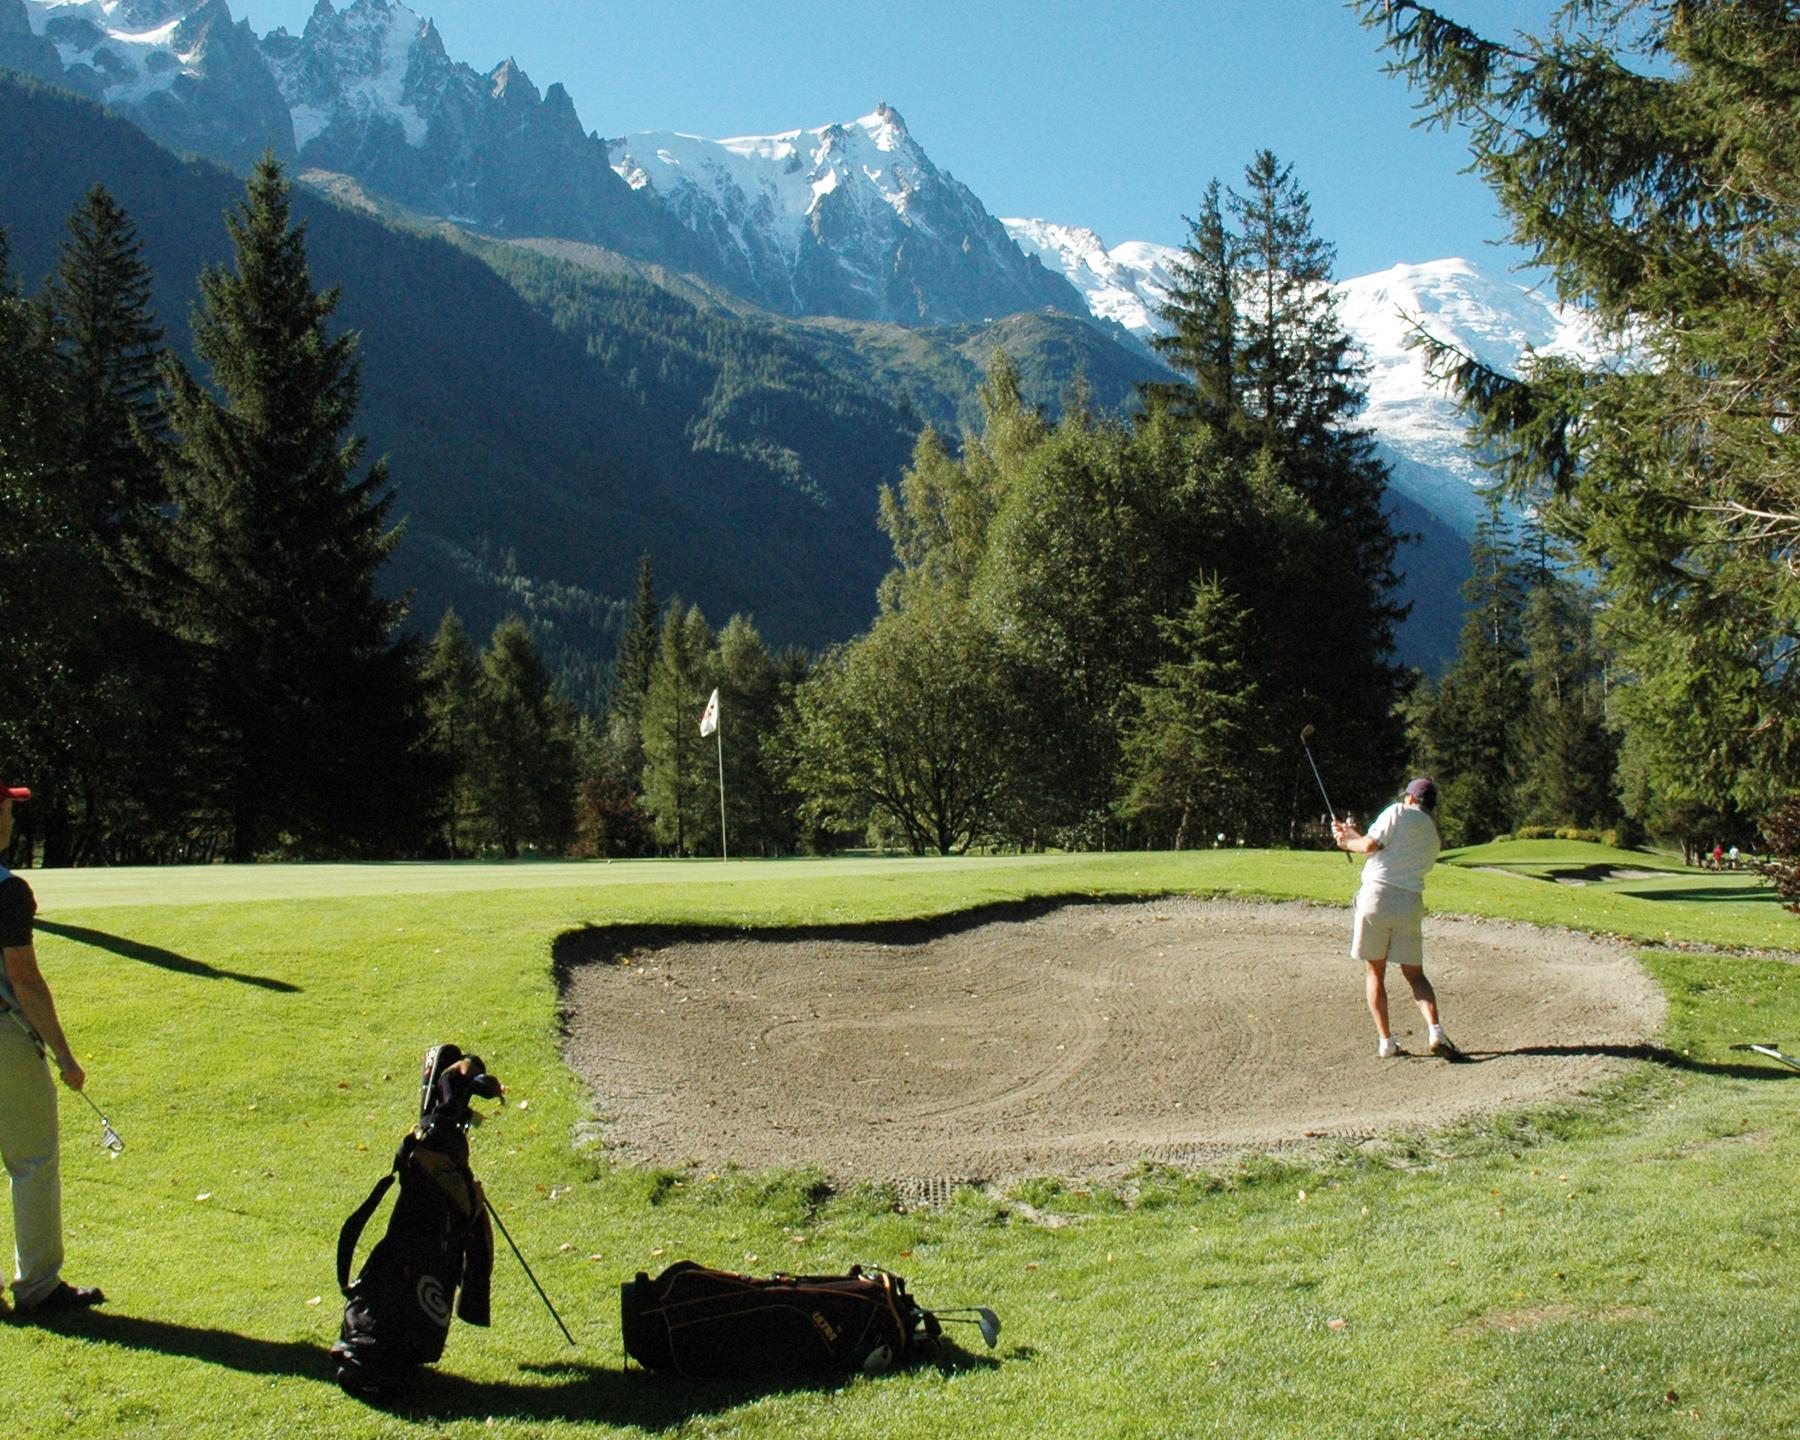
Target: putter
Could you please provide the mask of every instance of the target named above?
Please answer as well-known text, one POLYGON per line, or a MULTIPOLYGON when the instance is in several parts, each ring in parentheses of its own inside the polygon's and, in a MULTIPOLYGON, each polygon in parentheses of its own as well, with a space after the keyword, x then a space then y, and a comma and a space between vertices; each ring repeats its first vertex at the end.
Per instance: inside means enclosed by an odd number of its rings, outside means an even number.
POLYGON ((483 1202, 536 1291, 562 1332, 569 1346, 578 1348, 572 1336, 515 1243, 499 1214, 484 1190, 482 1194, 483 1202))
POLYGON ((1795 1070, 1800 1070, 1800 1060, 1782 1052, 1775 1044, 1742 1043, 1729 1046, 1734 1051, 1751 1051, 1773 1059, 1795 1070))
MULTIPOLYGON (((100 1143, 110 1154, 115 1156, 123 1152, 124 1142, 95 1101, 83 1091, 76 1091, 100 1119, 102 1126, 102 1135, 100 1143)), ((4 1008, 18 1026, 31 1041, 46 1064, 53 1064, 45 1043, 19 1011, 0 1002, 0 1008, 4 1008)))
MULTIPOLYGON (((1308 722, 1299 734, 1302 745, 1334 826, 1336 822, 1335 810, 1332 805, 1308 743, 1309 739, 1315 732, 1315 726, 1308 722)), ((1354 863, 1348 850, 1343 851, 1347 863, 1354 863)))

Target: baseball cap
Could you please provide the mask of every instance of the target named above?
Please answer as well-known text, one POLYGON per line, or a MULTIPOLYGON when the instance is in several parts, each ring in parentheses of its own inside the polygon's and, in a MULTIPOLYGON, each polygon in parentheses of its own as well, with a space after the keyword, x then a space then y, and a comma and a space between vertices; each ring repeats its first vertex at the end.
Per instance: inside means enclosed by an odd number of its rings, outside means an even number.
POLYGON ((1437 790, 1433 781, 1427 777, 1419 777, 1410 781, 1403 792, 1405 796, 1416 800, 1426 809, 1434 809, 1437 798, 1437 790))
POLYGON ((0 780, 0 797, 17 801, 28 801, 31 797, 31 792, 29 788, 16 785, 0 780))

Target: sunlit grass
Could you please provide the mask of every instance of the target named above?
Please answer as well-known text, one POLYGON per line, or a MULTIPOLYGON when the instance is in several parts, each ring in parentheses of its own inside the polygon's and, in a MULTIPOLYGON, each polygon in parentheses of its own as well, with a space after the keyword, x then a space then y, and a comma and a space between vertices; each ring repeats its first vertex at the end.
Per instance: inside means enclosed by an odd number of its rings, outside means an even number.
MULTIPOLYGON (((1333 854, 1218 853, 921 861, 253 868, 33 875, 43 907, 40 952, 99 1098, 129 1143, 108 1162, 86 1107, 64 1102, 71 1279, 108 1288, 106 1312, 56 1331, 7 1327, 8 1436, 613 1434, 914 1436, 1019 1435, 1731 1435, 1796 1433, 1784 1296, 1795 1293, 1799 1077, 1731 1044, 1800 1040, 1800 969, 1781 957, 1659 951, 1646 960, 1670 1000, 1661 1061, 1632 1062, 1604 1092, 1431 1134, 1240 1163, 1198 1176, 1152 1169, 1100 1189, 1046 1179, 1002 1197, 966 1191, 946 1210, 897 1214, 880 1190, 824 1191, 813 1176, 618 1169, 572 1140, 593 1104, 558 1055, 550 944, 574 926, 638 922, 776 925, 901 918, 1047 894, 1250 893, 1345 904, 1357 871, 1333 854), (414 1110, 419 1053, 446 1038, 480 1051, 508 1084, 509 1104, 472 1136, 476 1170, 582 1346, 570 1353, 503 1247, 492 1331, 455 1327, 444 1361, 398 1414, 370 1411, 335 1390, 323 1356, 341 1313, 331 1274, 337 1225, 380 1174, 414 1110), (686 1387, 621 1369, 617 1284, 683 1256, 756 1271, 889 1264, 930 1304, 992 1303, 1007 1323, 998 1351, 950 1366, 820 1388, 686 1387)), ((1615 865, 1599 848, 1531 841, 1438 870, 1432 907, 1685 943, 1800 950, 1800 921, 1723 875, 1676 873, 1679 899, 1545 878, 1557 866, 1615 865)))

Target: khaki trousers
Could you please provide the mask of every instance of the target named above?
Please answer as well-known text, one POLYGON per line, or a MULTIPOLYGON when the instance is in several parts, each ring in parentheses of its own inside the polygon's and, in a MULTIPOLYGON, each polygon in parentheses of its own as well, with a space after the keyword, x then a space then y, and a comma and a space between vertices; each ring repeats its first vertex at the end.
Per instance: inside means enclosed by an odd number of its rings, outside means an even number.
POLYGON ((0 1154, 10 1181, 15 1249, 14 1305, 28 1310, 58 1285, 64 1256, 61 1202, 57 1095, 49 1068, 31 1041, 9 1017, 0 1016, 0 1154))

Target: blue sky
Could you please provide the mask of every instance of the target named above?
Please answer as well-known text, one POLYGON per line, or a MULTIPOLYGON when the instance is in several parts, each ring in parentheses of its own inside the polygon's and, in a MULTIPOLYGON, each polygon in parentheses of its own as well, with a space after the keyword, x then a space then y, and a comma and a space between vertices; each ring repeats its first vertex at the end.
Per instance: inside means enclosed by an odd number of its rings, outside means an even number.
MULTIPOLYGON (((1456 254, 1501 269, 1519 257, 1489 244, 1506 233, 1487 190, 1468 174, 1462 137, 1417 129, 1406 85, 1384 74, 1376 37, 1332 0, 728 0, 406 0, 435 21, 452 57, 485 72, 510 54, 540 89, 561 80, 587 128, 608 135, 672 129, 712 137, 767 133, 857 118, 887 100, 935 162, 971 187, 994 214, 1037 217, 1096 229, 1110 246, 1132 239, 1178 244, 1207 180, 1237 181, 1249 156, 1265 146, 1289 163, 1312 201, 1316 232, 1337 245, 1339 277, 1456 254)), ((1442 11, 1498 39, 1544 24, 1553 0, 1438 0, 1442 11)), ((231 9, 260 35, 278 25, 301 31, 315 0, 235 0, 231 9)))

